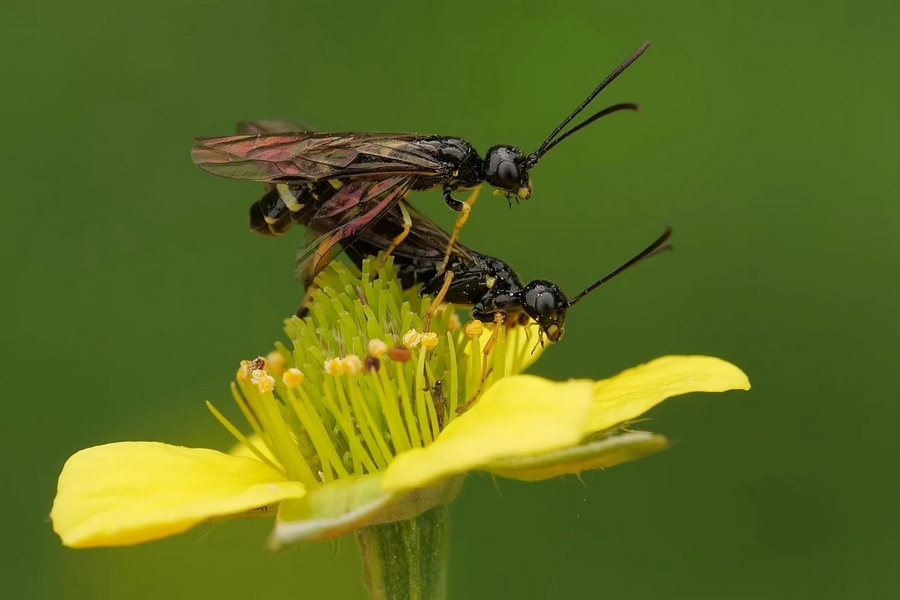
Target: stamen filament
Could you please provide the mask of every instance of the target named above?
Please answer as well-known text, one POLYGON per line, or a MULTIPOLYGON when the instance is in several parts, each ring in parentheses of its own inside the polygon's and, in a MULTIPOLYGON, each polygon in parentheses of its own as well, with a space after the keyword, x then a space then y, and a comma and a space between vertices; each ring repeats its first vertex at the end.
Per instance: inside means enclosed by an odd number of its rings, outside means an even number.
POLYGON ((481 349, 480 338, 473 338, 470 342, 469 364, 466 375, 466 381, 467 385, 466 394, 466 401, 472 397, 476 390, 481 376, 482 362, 482 353, 481 349))
POLYGON ((236 384, 232 383, 230 387, 234 400, 239 407, 244 417, 248 422, 256 435, 265 441, 266 440, 266 436, 258 420, 240 391, 236 384))
POLYGON ((494 349, 491 353, 491 360, 492 364, 491 373, 491 382, 495 381, 509 374, 506 366, 507 358, 506 337, 507 330, 506 325, 496 325, 501 328, 494 349))
POLYGON ((372 473, 377 470, 375 464, 366 448, 359 441, 353 422, 347 416, 349 409, 346 398, 341 387, 332 381, 327 383, 323 399, 325 405, 331 413, 344 433, 344 438, 348 444, 354 467, 354 474, 361 474, 363 465, 368 472, 372 473), (334 400, 332 390, 337 393, 341 402, 347 413, 343 413, 334 400))
POLYGON ((261 461, 281 474, 282 476, 287 477, 287 475, 282 467, 274 463, 253 445, 247 437, 242 434, 228 419, 217 410, 211 402, 206 401, 206 406, 217 420, 242 444, 248 449, 261 461))
POLYGON ((392 454, 383 437, 380 429, 375 421, 366 401, 363 397, 359 387, 355 386, 350 386, 350 401, 359 416, 360 413, 363 418, 359 424, 370 452, 373 458, 380 468, 385 468, 392 457, 392 454))
POLYGON ((279 403, 271 393, 249 395, 244 391, 249 400, 255 396, 258 402, 251 402, 251 407, 257 414, 263 427, 270 435, 271 449, 287 471, 288 475, 308 486, 312 486, 318 481, 311 469, 308 460, 300 454, 299 449, 286 425, 278 407, 279 403))
POLYGON ((312 416, 308 407, 309 401, 303 397, 303 392, 301 387, 299 396, 290 389, 286 390, 287 397, 304 430, 308 433, 314 447, 326 482, 333 479, 332 467, 337 471, 337 476, 347 475, 322 424, 321 419, 312 416))
POLYGON ((404 416, 410 438, 413 446, 418 448, 423 446, 423 438, 419 430, 415 414, 413 413, 407 385, 404 376, 402 363, 395 363, 397 387, 401 397, 401 401, 404 411, 404 416))
POLYGON ((423 347, 420 351, 414 376, 414 388, 416 407, 416 413, 418 417, 421 432, 424 445, 426 446, 434 441, 434 432, 438 430, 430 427, 424 388, 425 388, 425 381, 423 375, 426 351, 423 347))
POLYGON ((447 331, 447 342, 450 364, 449 368, 450 378, 450 407, 448 413, 450 415, 455 415, 458 404, 459 392, 459 381, 456 346, 453 339, 453 334, 447 331))
POLYGON ((396 399, 398 395, 392 381, 389 379, 386 368, 381 368, 377 378, 372 378, 373 384, 379 399, 391 436, 393 445, 396 453, 404 452, 412 448, 412 444, 396 401, 390 401, 391 397, 396 399))
MULTIPOLYGON (((420 419, 424 420, 427 419, 430 426, 427 431, 428 438, 427 443, 433 442, 440 431, 440 427, 439 422, 431 393, 434 388, 436 379, 433 372, 430 370, 426 360, 427 349, 423 348, 420 352, 418 367, 416 372, 417 376, 417 382, 416 386, 417 394, 417 401, 421 396, 420 419), (427 380, 430 384, 426 391, 426 379, 423 375, 425 372, 428 375, 427 380)), ((426 429, 423 425, 423 435, 426 429)))

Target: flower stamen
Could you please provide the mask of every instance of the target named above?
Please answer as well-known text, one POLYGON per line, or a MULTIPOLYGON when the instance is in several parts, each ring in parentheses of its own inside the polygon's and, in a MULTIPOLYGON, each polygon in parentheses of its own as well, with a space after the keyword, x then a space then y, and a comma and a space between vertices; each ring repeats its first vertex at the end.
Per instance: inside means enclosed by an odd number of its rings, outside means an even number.
POLYGON ((484 329, 483 325, 479 320, 473 320, 465 324, 464 330, 465 334, 472 339, 480 338, 482 334, 484 329))
POLYGON ((293 343, 293 350, 280 345, 266 357, 242 362, 233 395, 246 419, 288 476, 312 488, 335 479, 383 471, 400 453, 432 444, 446 425, 455 418, 461 401, 478 391, 483 374, 485 387, 522 365, 519 355, 508 359, 494 355, 504 352, 504 333, 496 326, 492 332, 496 345, 493 352, 482 352, 483 325, 478 320, 457 331, 450 331, 455 314, 451 307, 441 306, 427 332, 421 333, 423 317, 432 303, 402 291, 390 261, 376 274, 366 262, 358 275, 336 262, 321 274, 318 289, 312 292, 309 316, 304 319, 293 318, 287 322, 286 332, 293 343))
POLYGON ((420 339, 422 345, 425 349, 430 350, 437 346, 439 339, 437 333, 430 331, 421 334, 420 339))
POLYGON ((401 338, 404 345, 409 348, 414 348, 418 347, 422 339, 422 334, 418 333, 415 328, 413 328, 406 332, 401 338))
POLYGON ((303 383, 305 376, 299 369, 293 367, 283 372, 282 380, 286 387, 296 387, 303 383))
POLYGON ((362 360, 358 356, 350 354, 342 360, 345 373, 351 376, 354 376, 361 372, 363 368, 362 360))
POLYGON ((368 346, 368 351, 372 356, 377 358, 381 356, 388 351, 388 346, 382 339, 374 338, 369 341, 368 346))
POLYGON ((333 358, 326 360, 324 364, 325 372, 334 377, 342 376, 345 372, 345 366, 342 360, 338 358, 333 358))
POLYGON ((250 380, 258 389, 263 394, 272 392, 275 387, 275 381, 274 377, 270 376, 265 369, 256 369, 251 374, 250 380))
POLYGON ((387 351, 387 355, 391 360, 399 362, 407 362, 411 360, 412 354, 408 348, 399 344, 398 346, 395 346, 387 351))

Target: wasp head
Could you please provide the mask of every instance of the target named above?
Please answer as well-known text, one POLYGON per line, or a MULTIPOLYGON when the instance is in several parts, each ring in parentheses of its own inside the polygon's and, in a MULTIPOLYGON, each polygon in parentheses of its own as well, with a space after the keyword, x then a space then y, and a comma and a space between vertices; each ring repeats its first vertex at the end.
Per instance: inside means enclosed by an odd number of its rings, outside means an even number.
POLYGON ((536 280, 526 285, 522 292, 522 303, 525 313, 537 322, 542 334, 546 335, 550 342, 556 343, 562 336, 564 332, 564 323, 566 311, 569 305, 568 299, 564 293, 557 285, 545 280, 536 280))
POLYGON ((489 148, 485 158, 485 181, 497 189, 496 194, 523 200, 530 198, 532 190, 528 169, 527 159, 518 148, 506 145, 500 145, 489 148))

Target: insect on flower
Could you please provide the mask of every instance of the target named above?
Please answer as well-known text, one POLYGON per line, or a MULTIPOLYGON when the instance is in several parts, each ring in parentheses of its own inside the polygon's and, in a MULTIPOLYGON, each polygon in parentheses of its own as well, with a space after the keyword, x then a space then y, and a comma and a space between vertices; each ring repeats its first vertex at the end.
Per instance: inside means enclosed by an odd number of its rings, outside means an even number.
MULTIPOLYGON (((250 224, 254 232, 280 236, 294 223, 301 223, 315 233, 300 249, 300 281, 308 283, 341 251, 410 192, 441 187, 446 205, 460 213, 449 241, 455 240, 468 215, 480 184, 486 182, 509 201, 529 198, 533 190, 529 172, 547 152, 571 135, 605 115, 624 110, 638 110, 637 104, 623 103, 604 108, 566 131, 562 131, 588 106, 599 93, 635 61, 650 46, 647 42, 607 76, 534 152, 527 155, 513 145, 493 145, 482 159, 470 143, 458 137, 415 134, 356 132, 319 132, 285 121, 259 121, 240 125, 240 135, 198 138, 199 145, 192 150, 193 162, 208 173, 232 179, 265 183, 270 190, 250 208, 250 224), (454 191, 476 189, 466 203, 453 197, 454 191)), ((391 250, 401 243, 411 226, 407 220, 391 244, 391 250)), ((441 269, 449 263, 452 243, 446 246, 441 269)))
POLYGON ((566 312, 592 291, 643 260, 671 248, 668 240, 671 234, 670 228, 638 254, 570 299, 557 284, 542 279, 523 284, 517 274, 505 261, 476 252, 457 241, 452 242, 449 262, 445 272, 441 267, 444 249, 450 241, 450 235, 427 217, 403 200, 398 210, 391 211, 344 249, 358 266, 368 257, 387 251, 398 230, 403 229, 406 218, 411 222, 410 231, 403 243, 394 249, 392 254, 402 286, 406 290, 422 282, 419 294, 435 296, 430 313, 442 302, 462 307, 471 307, 472 318, 485 323, 508 322, 527 316, 538 324, 540 335, 555 343, 563 336, 566 312))

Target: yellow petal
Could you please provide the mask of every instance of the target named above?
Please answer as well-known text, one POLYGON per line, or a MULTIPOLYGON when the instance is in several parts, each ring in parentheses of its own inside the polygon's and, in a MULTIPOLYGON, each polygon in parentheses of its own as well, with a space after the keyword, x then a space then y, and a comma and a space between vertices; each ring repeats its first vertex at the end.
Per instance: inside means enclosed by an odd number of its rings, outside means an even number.
POLYGON ((665 437, 647 432, 630 432, 608 437, 571 448, 567 448, 533 457, 509 459, 496 461, 487 466, 487 470, 499 476, 526 481, 536 481, 568 474, 577 474, 585 470, 604 469, 625 462, 633 460, 664 449, 669 444, 665 437))
POLYGON ((635 418, 669 397, 694 392, 721 392, 734 389, 749 390, 750 386, 747 376, 737 367, 721 359, 705 356, 666 356, 627 370, 609 379, 598 381, 594 387, 595 400, 586 433, 602 430, 635 418))
POLYGON ((427 485, 449 475, 479 468, 501 457, 531 456, 577 444, 583 436, 584 424, 590 415, 593 383, 586 380, 554 382, 530 375, 520 375, 502 379, 486 391, 476 404, 462 416, 452 421, 432 445, 399 454, 388 467, 382 480, 382 488, 389 491, 403 490, 427 485))
POLYGON ((290 481, 258 460, 232 456, 212 450, 187 448, 152 442, 123 442, 94 447, 78 452, 67 461, 59 478, 57 495, 51 513, 54 529, 67 546, 80 547, 128 545, 176 534, 210 518, 233 515, 263 507, 287 498, 299 498, 305 494, 304 485, 290 481))

